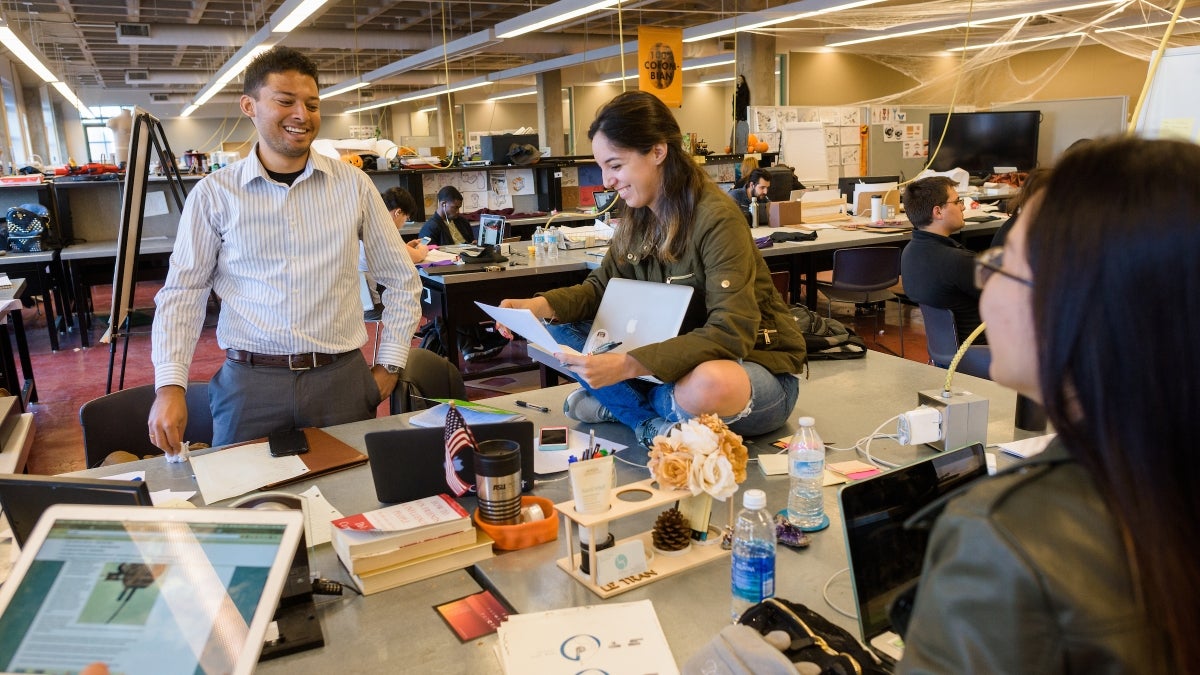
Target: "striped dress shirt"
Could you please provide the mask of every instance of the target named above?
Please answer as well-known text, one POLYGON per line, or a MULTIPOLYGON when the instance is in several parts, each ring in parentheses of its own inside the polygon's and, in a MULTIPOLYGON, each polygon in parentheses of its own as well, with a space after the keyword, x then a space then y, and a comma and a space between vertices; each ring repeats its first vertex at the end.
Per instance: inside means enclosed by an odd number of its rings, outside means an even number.
POLYGON ((374 184, 360 169, 311 152, 305 169, 290 187, 269 178, 257 155, 257 143, 249 157, 212 173, 197 184, 186 200, 165 284, 157 295, 152 337, 152 359, 155 370, 155 386, 176 385, 187 387, 188 371, 202 326, 210 289, 222 299, 217 332, 218 346, 275 355, 315 352, 335 354, 360 348, 367 340, 359 294, 358 259, 360 238, 364 243, 370 270, 385 288, 383 332, 377 362, 404 366, 420 314, 420 284, 418 274, 374 184))

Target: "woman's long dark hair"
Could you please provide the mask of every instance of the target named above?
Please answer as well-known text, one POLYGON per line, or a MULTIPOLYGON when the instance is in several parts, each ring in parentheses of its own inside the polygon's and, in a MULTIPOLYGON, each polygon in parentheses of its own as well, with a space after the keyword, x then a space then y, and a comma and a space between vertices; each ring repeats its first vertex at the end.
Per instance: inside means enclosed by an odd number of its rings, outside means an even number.
POLYGON ((1192 554, 1200 537, 1200 467, 1194 452, 1200 408, 1200 160, 1200 146, 1185 142, 1123 138, 1092 142, 1068 152, 1055 167, 1028 232, 1027 249, 1034 280, 1033 317, 1038 342, 1039 380, 1047 413, 1066 446, 1094 478, 1123 531, 1141 599, 1155 627, 1168 637, 1174 669, 1188 670, 1200 662, 1200 568, 1192 554))
POLYGON ((593 139, 596 133, 603 133, 610 143, 618 148, 646 154, 657 144, 664 143, 668 152, 662 164, 662 182, 656 204, 658 216, 647 206, 627 209, 611 242, 614 254, 621 260, 628 253, 653 256, 665 261, 677 261, 684 253, 693 227, 695 210, 708 177, 694 161, 683 152, 681 130, 667 106, 650 93, 639 91, 629 91, 619 94, 601 108, 588 131, 588 138, 593 139))

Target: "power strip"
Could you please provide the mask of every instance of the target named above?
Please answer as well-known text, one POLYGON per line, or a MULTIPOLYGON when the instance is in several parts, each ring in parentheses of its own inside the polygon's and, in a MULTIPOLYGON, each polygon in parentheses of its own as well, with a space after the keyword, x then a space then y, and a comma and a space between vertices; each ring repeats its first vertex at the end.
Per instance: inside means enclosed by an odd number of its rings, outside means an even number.
POLYGON ((953 450, 975 443, 986 443, 988 420, 988 399, 959 389, 947 393, 940 389, 918 391, 918 404, 938 410, 941 418, 941 432, 940 439, 926 443, 940 451, 953 450))

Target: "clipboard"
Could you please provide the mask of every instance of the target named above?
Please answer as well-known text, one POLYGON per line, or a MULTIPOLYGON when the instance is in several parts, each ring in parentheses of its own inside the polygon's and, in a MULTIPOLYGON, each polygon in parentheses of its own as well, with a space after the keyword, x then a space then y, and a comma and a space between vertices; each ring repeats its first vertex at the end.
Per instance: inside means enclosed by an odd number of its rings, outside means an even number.
POLYGON ((364 464, 368 461, 369 457, 318 428, 305 428, 304 431, 309 448, 308 452, 298 456, 308 468, 309 472, 291 479, 263 486, 259 490, 270 490, 293 483, 364 464))

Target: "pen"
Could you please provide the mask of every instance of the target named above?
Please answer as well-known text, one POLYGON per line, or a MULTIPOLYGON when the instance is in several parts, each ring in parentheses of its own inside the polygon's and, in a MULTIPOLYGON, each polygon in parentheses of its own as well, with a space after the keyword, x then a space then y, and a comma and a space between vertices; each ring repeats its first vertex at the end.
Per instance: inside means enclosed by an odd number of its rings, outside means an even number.
POLYGON ((592 351, 591 354, 602 354, 610 351, 618 347, 623 344, 621 341, 611 341, 601 345, 592 351))
POLYGON ((548 413, 550 412, 549 408, 542 406, 526 402, 527 401, 518 400, 515 402, 518 407, 521 407, 536 410, 544 413, 548 413))

